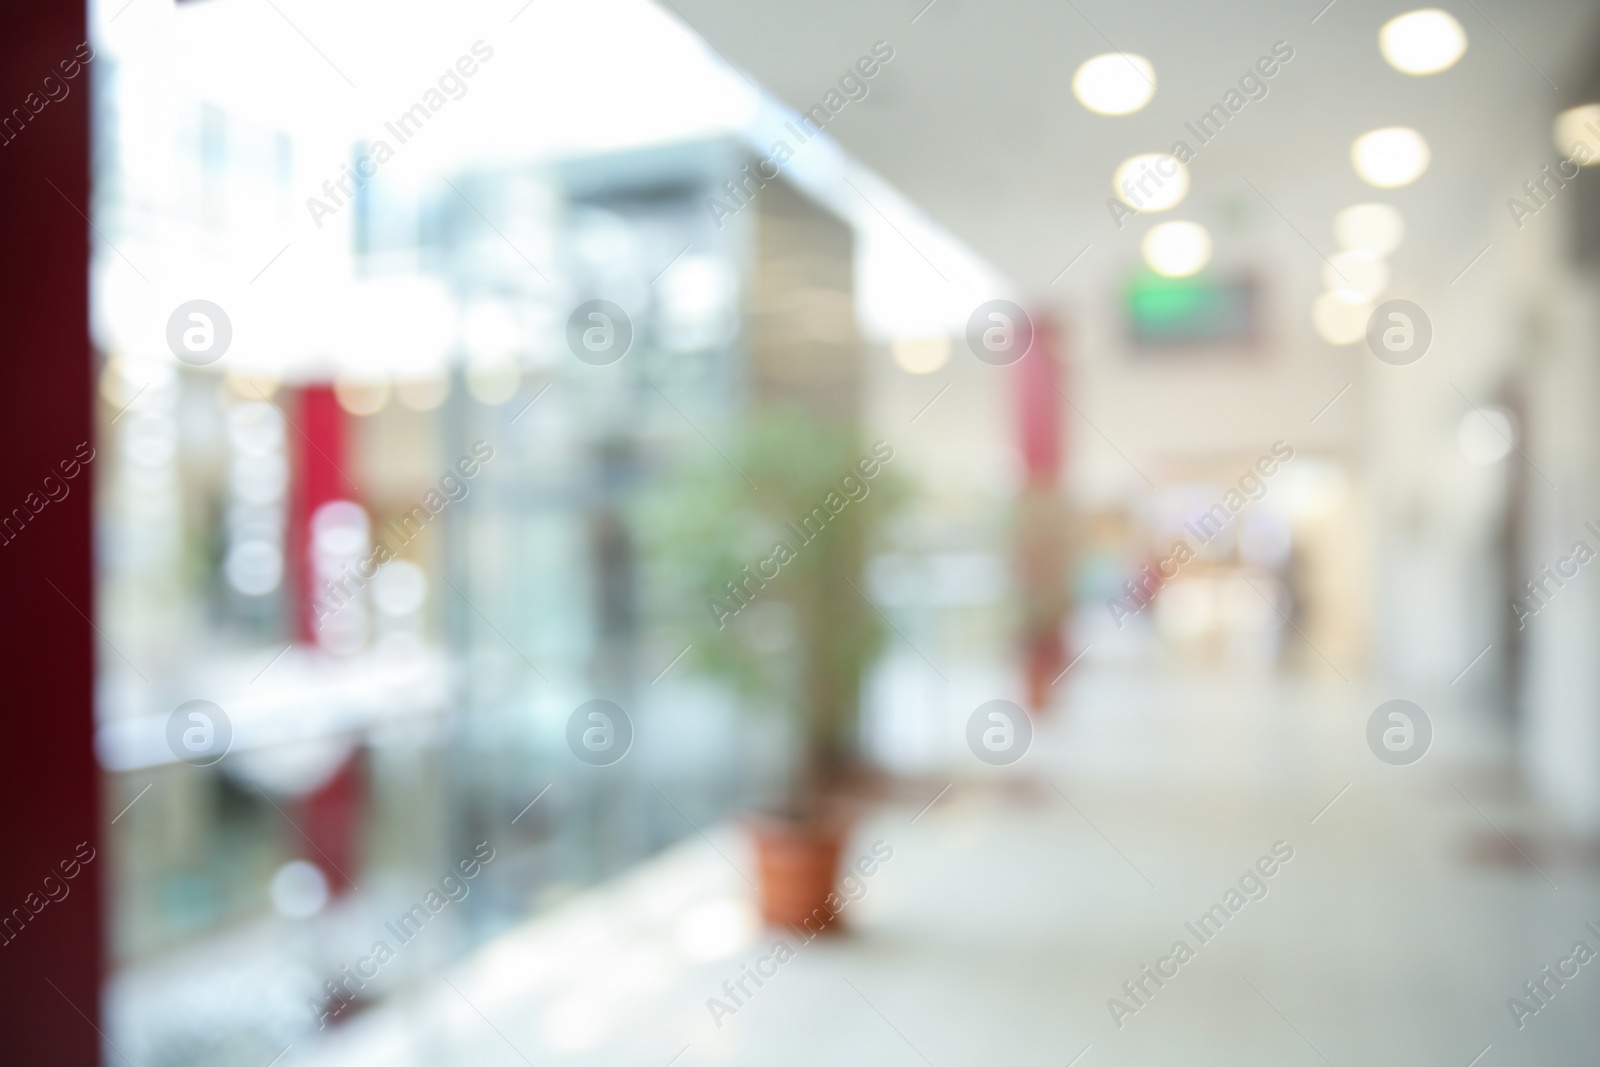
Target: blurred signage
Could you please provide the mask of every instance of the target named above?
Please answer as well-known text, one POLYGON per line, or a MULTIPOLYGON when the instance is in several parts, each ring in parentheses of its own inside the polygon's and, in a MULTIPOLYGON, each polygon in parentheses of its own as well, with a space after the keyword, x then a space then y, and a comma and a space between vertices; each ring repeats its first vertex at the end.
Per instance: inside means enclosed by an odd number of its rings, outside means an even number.
POLYGON ((1181 278, 1171 278, 1141 270, 1130 282, 1124 296, 1130 337, 1138 348, 1149 349, 1210 345, 1250 345, 1256 337, 1257 299, 1256 285, 1248 279, 1220 279, 1203 274, 1181 278))

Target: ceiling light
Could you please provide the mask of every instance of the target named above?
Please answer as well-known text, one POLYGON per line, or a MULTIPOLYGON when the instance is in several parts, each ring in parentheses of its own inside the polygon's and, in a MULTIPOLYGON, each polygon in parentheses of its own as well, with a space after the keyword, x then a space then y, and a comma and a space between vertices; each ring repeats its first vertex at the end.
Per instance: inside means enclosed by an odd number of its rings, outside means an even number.
POLYGON ((1343 209, 1335 216, 1334 233, 1340 247, 1348 250, 1365 252, 1375 256, 1387 255, 1400 245, 1404 232, 1402 215, 1395 207, 1381 203, 1362 203, 1343 209))
POLYGON ((1498 462, 1509 454, 1515 444, 1515 429, 1509 413, 1502 408, 1490 406, 1469 411, 1462 417, 1458 427, 1458 445, 1465 458, 1473 464, 1486 466, 1498 462))
POLYGON ((1325 266, 1323 274, 1324 282, 1328 289, 1338 291, 1353 300, 1372 300, 1382 293, 1389 280, 1389 271, 1384 260, 1367 252, 1355 251, 1340 251, 1331 256, 1325 266))
POLYGON ((891 343, 891 353, 896 364, 904 371, 914 374, 925 374, 934 372, 944 366, 950 357, 951 347, 949 337, 940 335, 920 338, 896 339, 891 343))
POLYGON ((1193 222, 1175 221, 1154 226, 1144 237, 1141 246, 1145 261, 1154 272, 1169 277, 1184 277, 1194 274, 1204 267, 1211 257, 1212 243, 1206 228, 1193 222))
POLYGON ((469 360, 465 373, 468 391, 475 400, 486 406, 495 406, 506 402, 515 396, 520 386, 520 369, 516 361, 509 357, 480 357, 469 360))
POLYGON ((1573 158, 1577 155, 1576 146, 1582 144, 1588 151, 1588 160, 1582 164, 1590 166, 1600 164, 1600 103, 1589 103, 1563 111, 1556 119, 1553 132, 1556 147, 1564 157, 1573 158))
POLYGON ((441 406, 448 397, 451 389, 451 379, 442 367, 432 371, 402 378, 396 383, 395 392, 401 404, 411 410, 421 412, 432 411, 441 406))
POLYGON ((1152 65, 1142 56, 1124 53, 1107 53, 1088 59, 1078 69, 1072 81, 1073 94, 1089 111, 1105 115, 1124 115, 1141 110, 1155 94, 1155 75, 1152 65))
POLYGON ((1355 300, 1347 293, 1340 290, 1322 293, 1314 302, 1312 308, 1312 321, 1317 334, 1330 345, 1345 345, 1354 343, 1364 337, 1372 305, 1364 300, 1355 300))
POLYGON ((1428 75, 1448 69, 1460 59, 1467 47, 1467 39, 1461 24, 1447 12, 1432 8, 1413 11, 1399 16, 1384 24, 1379 33, 1380 50, 1390 65, 1401 72, 1414 75, 1428 75))
POLYGON ((1188 190, 1188 178, 1186 168, 1173 156, 1163 153, 1150 153, 1131 157, 1118 167, 1113 177, 1113 189, 1119 199, 1139 211, 1160 211, 1172 208, 1183 200, 1188 190))
POLYGON ((390 385, 386 377, 358 375, 342 372, 335 379, 333 387, 337 401, 347 413, 357 416, 370 416, 382 410, 389 400, 390 385))
POLYGON ((1372 131, 1357 138, 1352 145, 1352 162, 1358 174, 1370 184, 1380 188, 1394 188, 1409 184, 1425 171, 1430 161, 1430 154, 1426 142, 1416 130, 1405 127, 1390 127, 1372 131))
POLYGON ((281 376, 273 372, 251 371, 230 368, 225 374, 225 383, 237 397, 247 400, 269 400, 276 392, 282 381, 281 376))

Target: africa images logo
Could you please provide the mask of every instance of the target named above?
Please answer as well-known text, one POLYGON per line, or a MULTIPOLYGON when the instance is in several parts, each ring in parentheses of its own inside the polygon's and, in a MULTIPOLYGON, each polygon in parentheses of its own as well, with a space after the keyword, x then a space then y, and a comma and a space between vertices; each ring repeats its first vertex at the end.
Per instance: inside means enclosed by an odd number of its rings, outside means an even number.
POLYGON ((634 734, 631 719, 619 705, 605 699, 592 699, 577 707, 569 717, 566 729, 566 738, 569 749, 581 762, 594 766, 608 766, 621 760, 631 750, 634 734))
POLYGON ((232 338, 231 320, 220 306, 209 300, 193 299, 180 305, 170 314, 165 333, 169 348, 179 360, 193 366, 207 366, 222 358, 230 346, 232 338))
POLYGON ((969 717, 965 733, 969 749, 980 761, 995 766, 1006 766, 1018 761, 1027 753, 1033 738, 1033 727, 1031 718, 1023 708, 1010 701, 996 698, 978 706, 969 717))
POLYGON ((1369 748, 1379 760, 1394 766, 1404 766, 1417 762, 1428 752, 1433 736, 1432 724, 1424 709, 1412 702, 1396 698, 1380 705, 1370 714, 1366 728, 1366 738, 1369 748))
POLYGON ((210 701, 197 699, 188 701, 178 706, 170 713, 166 726, 165 735, 169 749, 179 761, 193 767, 210 767, 221 761, 231 748, 233 733, 230 719, 221 707, 210 701))

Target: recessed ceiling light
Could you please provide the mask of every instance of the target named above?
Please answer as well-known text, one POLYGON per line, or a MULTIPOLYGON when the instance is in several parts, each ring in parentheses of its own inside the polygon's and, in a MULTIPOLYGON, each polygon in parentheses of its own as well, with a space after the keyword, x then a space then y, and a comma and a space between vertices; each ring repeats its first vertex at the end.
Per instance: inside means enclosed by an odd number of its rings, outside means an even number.
POLYGON ((1360 340, 1365 336, 1367 323, 1373 307, 1368 301, 1353 298, 1349 293, 1342 291, 1329 291, 1318 296, 1312 305, 1312 321, 1317 334, 1327 343, 1335 345, 1348 345, 1360 340))
POLYGON ((1431 8, 1413 11, 1399 16, 1384 24, 1379 33, 1380 50, 1391 66, 1404 73, 1420 76, 1440 72, 1453 66, 1468 48, 1466 35, 1460 23, 1446 11, 1431 8))
POLYGON ((435 410, 443 404, 451 392, 451 379, 442 367, 429 372, 420 372, 410 377, 400 379, 396 384, 395 392, 402 405, 410 410, 423 412, 435 410))
POLYGON ((1563 111, 1556 119, 1553 134, 1557 149, 1565 157, 1573 159, 1577 145, 1582 144, 1588 150, 1589 159, 1582 165, 1591 166, 1600 164, 1600 103, 1589 103, 1563 111))
POLYGON ((335 379, 333 386, 336 400, 343 409, 351 415, 366 416, 376 414, 386 406, 390 395, 390 384, 386 376, 370 376, 341 373, 335 379))
POLYGON ((1334 222, 1334 234, 1340 247, 1347 250, 1365 252, 1375 256, 1385 256, 1398 247, 1404 235, 1404 223, 1400 212, 1390 205, 1379 203, 1362 203, 1345 208, 1336 215, 1334 222))
POLYGON ((1380 188, 1395 188, 1410 184, 1425 171, 1430 161, 1430 153, 1426 142, 1416 130, 1406 127, 1390 127, 1371 131, 1357 138, 1351 148, 1352 162, 1358 174, 1370 184, 1380 188))
POLYGON ((1188 190, 1188 178, 1186 168, 1173 156, 1163 153, 1151 153, 1131 157, 1119 166, 1113 176, 1113 189, 1119 199, 1140 211, 1163 211, 1175 206, 1183 200, 1188 190))
POLYGON ((1346 250, 1333 254, 1325 265, 1323 274, 1324 282, 1329 290, 1337 290, 1351 300, 1372 300, 1382 293, 1389 281, 1389 271, 1383 259, 1366 252, 1346 250))
POLYGON ((1155 74, 1152 65, 1142 56, 1125 53, 1107 53, 1090 58, 1077 69, 1072 84, 1074 95, 1089 110, 1098 114, 1117 116, 1138 111, 1148 103, 1155 93, 1155 74))
POLYGON ((476 401, 486 406, 496 406, 510 400, 516 393, 520 384, 520 369, 515 359, 509 356, 494 357, 475 357, 467 363, 465 374, 468 391, 476 401))
POLYGON ((1143 238, 1141 246, 1145 261, 1154 272, 1169 277, 1184 277, 1194 274, 1204 267, 1211 257, 1212 243, 1206 228, 1193 222, 1175 221, 1154 226, 1143 238))
POLYGON ((891 354, 896 364, 904 371, 914 374, 925 374, 934 372, 946 364, 951 352, 950 339, 944 335, 927 337, 895 339, 891 344, 891 354))

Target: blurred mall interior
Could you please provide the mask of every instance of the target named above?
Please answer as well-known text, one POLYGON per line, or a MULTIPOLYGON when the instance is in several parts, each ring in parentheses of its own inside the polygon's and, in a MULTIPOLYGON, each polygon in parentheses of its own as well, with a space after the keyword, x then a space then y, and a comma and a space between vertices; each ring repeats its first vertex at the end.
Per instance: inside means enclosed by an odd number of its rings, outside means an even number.
MULTIPOLYGON (((90 0, 85 43, 27 81, 87 109, 86 258, 94 429, 40 491, 92 493, 93 753, 99 792, 93 847, 62 839, 60 877, 87 867, 99 889, 47 907, 23 871, 0 941, 96 927, 103 970, 60 1025, 127 1066, 954 1064, 1586 1064, 1599 1055, 1600 798, 1600 357, 1600 7, 1577 0, 1472 0, 1418 11, 1390 0, 728 2, 724 0, 405 0, 90 0)), ((67 106, 23 91, 0 136, 25 150, 67 106)), ((3 526, 10 569, 58 517, 33 495, 3 526)), ((43 989, 9 957, 7 985, 43 989)))

